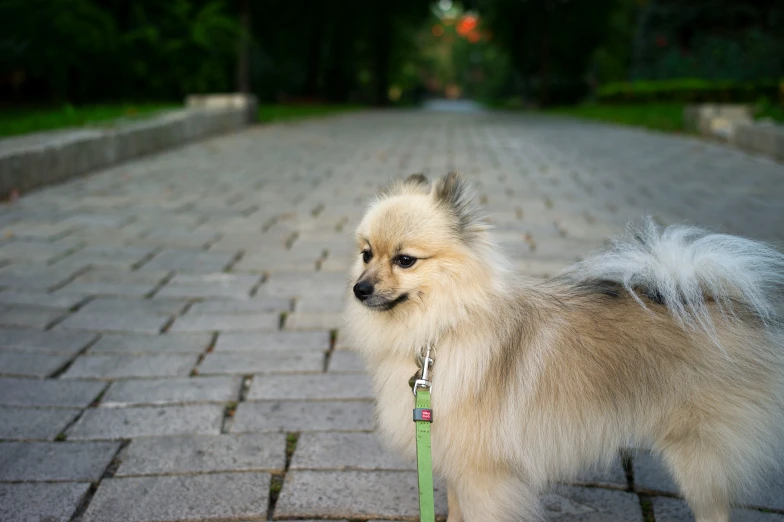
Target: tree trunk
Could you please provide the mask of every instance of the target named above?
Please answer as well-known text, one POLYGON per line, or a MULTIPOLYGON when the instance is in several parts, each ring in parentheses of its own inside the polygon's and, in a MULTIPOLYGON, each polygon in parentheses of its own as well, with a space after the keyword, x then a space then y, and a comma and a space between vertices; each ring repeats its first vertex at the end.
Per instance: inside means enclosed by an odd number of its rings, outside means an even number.
POLYGON ((251 30, 251 13, 250 0, 240 0, 240 31, 237 68, 237 77, 236 81, 237 87, 237 91, 243 93, 248 93, 251 91, 250 78, 250 52, 251 30))

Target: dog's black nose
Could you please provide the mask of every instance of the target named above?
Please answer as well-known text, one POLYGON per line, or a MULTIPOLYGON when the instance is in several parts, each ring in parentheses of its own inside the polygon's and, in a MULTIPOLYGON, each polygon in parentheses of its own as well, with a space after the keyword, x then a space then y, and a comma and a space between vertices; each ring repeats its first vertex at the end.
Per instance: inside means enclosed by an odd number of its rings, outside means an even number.
POLYGON ((365 300, 373 294, 374 288, 372 284, 366 281, 362 281, 354 285, 353 290, 356 297, 361 301, 365 300))

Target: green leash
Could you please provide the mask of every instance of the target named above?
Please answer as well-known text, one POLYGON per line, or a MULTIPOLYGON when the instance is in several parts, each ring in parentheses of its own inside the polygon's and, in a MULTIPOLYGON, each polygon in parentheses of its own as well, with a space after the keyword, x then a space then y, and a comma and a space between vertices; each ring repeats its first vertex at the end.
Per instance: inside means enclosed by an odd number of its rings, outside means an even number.
POLYGON ((430 357, 432 347, 428 344, 425 356, 419 358, 422 362, 422 375, 420 379, 415 378, 412 388, 415 396, 415 408, 413 412, 413 418, 416 428, 416 445, 418 482, 420 513, 420 522, 435 522, 434 494, 431 452, 431 438, 430 425, 433 420, 433 413, 430 407, 430 391, 432 384, 429 379, 429 373, 434 360, 430 357))

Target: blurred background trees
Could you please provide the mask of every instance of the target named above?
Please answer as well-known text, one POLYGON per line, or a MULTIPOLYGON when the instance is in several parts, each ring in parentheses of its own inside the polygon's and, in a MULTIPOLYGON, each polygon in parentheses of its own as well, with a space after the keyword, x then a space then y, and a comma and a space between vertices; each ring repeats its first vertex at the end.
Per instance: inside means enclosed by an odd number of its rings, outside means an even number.
POLYGON ((264 102, 320 102, 374 104, 412 104, 426 96, 469 97, 486 101, 511 100, 520 105, 548 106, 597 99, 611 102, 714 99, 732 100, 778 99, 784 67, 784 1, 775 0, 470 0, 460 3, 443 0, 430 4, 420 0, 370 3, 353 0, 0 0, 0 97, 2 105, 69 102, 77 104, 110 101, 180 100, 187 93, 251 90, 264 102))

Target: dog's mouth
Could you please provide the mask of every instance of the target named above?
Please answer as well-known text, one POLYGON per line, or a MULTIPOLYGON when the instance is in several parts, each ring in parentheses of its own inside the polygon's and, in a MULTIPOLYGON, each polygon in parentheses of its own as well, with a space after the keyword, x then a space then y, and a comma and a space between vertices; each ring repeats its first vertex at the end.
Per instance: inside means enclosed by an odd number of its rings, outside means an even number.
POLYGON ((394 299, 389 299, 379 296, 372 296, 361 303, 371 309, 381 311, 387 311, 392 309, 404 302, 408 300, 409 296, 407 292, 394 299))

